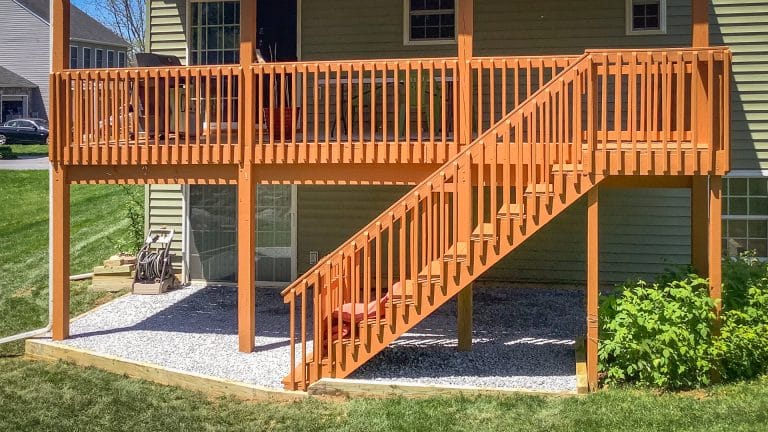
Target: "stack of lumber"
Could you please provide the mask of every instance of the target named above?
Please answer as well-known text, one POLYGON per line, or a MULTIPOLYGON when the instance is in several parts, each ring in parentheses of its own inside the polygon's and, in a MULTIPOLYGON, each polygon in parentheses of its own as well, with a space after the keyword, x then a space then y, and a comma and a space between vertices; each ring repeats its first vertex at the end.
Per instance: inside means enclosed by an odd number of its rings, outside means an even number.
POLYGON ((100 292, 118 292, 124 290, 130 290, 133 282, 136 260, 135 256, 123 255, 115 255, 104 261, 102 266, 98 266, 93 268, 92 290, 100 292))

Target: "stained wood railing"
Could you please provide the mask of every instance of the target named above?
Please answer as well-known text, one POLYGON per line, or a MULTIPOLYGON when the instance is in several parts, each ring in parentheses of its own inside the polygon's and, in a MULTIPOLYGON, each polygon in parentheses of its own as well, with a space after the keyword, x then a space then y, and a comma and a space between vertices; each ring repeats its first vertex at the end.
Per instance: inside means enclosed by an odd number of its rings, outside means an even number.
POLYGON ((491 128, 282 292, 290 311, 290 374, 283 380, 288 389, 303 389, 321 377, 345 377, 452 297, 605 178, 612 175, 725 174, 729 144, 727 135, 730 53, 721 49, 705 50, 588 52, 506 115, 491 128))
MULTIPOLYGON (((458 127, 458 64, 455 58, 254 64, 244 69, 237 65, 228 66, 90 70, 69 70, 51 75, 51 99, 63 115, 52 121, 53 141, 50 152, 51 160, 69 165, 172 165, 235 164, 243 160, 246 152, 251 152, 251 161, 261 164, 300 163, 443 163, 458 153, 459 146, 455 138, 458 127), (243 143, 245 127, 253 127, 254 143, 243 143), (254 118, 246 119, 243 108, 247 103, 254 107, 254 118), (245 94, 244 80, 253 79, 254 94, 245 94)), ((517 106, 571 61, 573 57, 500 57, 473 60, 474 137, 489 128, 503 113, 517 106)))

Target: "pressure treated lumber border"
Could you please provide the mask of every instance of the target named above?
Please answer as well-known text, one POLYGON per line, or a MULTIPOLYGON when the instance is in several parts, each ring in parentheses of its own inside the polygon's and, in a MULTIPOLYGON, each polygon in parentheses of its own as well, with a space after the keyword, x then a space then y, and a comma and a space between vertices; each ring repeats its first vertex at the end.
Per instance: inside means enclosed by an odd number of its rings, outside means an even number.
POLYGON ((576 342, 575 350, 576 364, 577 394, 585 394, 589 392, 589 387, 587 370, 586 337, 581 337, 576 342))
POLYGON ((122 359, 117 357, 71 347, 39 339, 27 339, 25 348, 26 356, 31 359, 51 362, 62 361, 85 367, 93 367, 113 373, 145 380, 164 385, 174 386, 189 390, 201 392, 213 397, 224 396, 232 396, 247 400, 295 400, 307 397, 307 393, 275 389, 231 381, 223 379, 159 366, 147 363, 122 359))
POLYGON ((309 386, 308 393, 314 396, 351 397, 385 397, 400 396, 412 398, 419 397, 431 397, 456 395, 473 396, 503 396, 526 395, 571 396, 578 394, 573 391, 538 391, 523 389, 491 388, 424 384, 394 382, 383 382, 364 380, 324 378, 309 386))

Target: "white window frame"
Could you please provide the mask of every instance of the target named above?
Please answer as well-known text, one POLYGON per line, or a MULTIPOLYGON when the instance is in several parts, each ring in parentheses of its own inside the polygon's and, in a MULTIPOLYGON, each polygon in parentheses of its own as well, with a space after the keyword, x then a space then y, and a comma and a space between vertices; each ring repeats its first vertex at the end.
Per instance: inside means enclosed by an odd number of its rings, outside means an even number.
MULTIPOLYGON (((733 171, 723 178, 723 183, 730 179, 761 179, 768 180, 768 171, 756 170, 739 170, 733 171)), ((748 207, 747 215, 730 215, 728 209, 723 209, 721 219, 723 222, 734 221, 768 221, 768 215, 751 214, 748 207)), ((722 239, 726 241, 726 245, 723 252, 729 256, 732 255, 727 243, 728 239, 732 238, 724 228, 722 234, 722 239)), ((722 199, 724 207, 730 204, 731 193, 730 188, 727 194, 723 193, 722 199)), ((763 261, 768 261, 768 257, 758 256, 757 258, 763 261)), ((738 237, 744 238, 749 242, 751 238, 747 232, 746 237, 738 237)), ((750 194, 749 189, 745 197, 749 200, 750 194)), ((740 194, 738 197, 742 197, 740 194)))
POLYGON ((78 46, 72 45, 70 45, 70 49, 69 68, 72 69, 78 69, 78 68, 80 64, 79 59, 80 59, 78 46), (73 51, 75 53, 74 58, 72 55, 73 51), (72 63, 74 59, 74 66, 73 68, 72 63))
POLYGON ((102 69, 106 67, 105 66, 104 50, 96 47, 95 52, 94 67, 98 69, 102 69))
POLYGON ((454 5, 454 39, 443 39, 411 40, 411 15, 410 11, 411 7, 411 0, 404 0, 403 31, 404 45, 407 46, 432 45, 453 45, 457 44, 458 30, 459 0, 455 0, 454 5))
POLYGON ((119 68, 123 68, 127 67, 127 55, 125 52, 121 51, 117 53, 117 67, 119 68), (121 67, 121 62, 120 60, 122 56, 122 65, 121 67))
POLYGON ((92 52, 93 50, 89 47, 83 47, 83 51, 82 60, 83 58, 82 67, 85 69, 89 69, 94 67, 94 64, 92 56, 92 52), (88 64, 86 67, 86 62, 85 64, 86 59, 88 59, 88 64), (86 54, 86 49, 88 53, 88 55, 86 55, 86 54))
POLYGON ((106 68, 115 68, 116 66, 117 58, 114 50, 107 50, 106 64, 106 68), (112 65, 109 64, 109 58, 111 52, 113 61, 112 65))
POLYGON ((659 2, 659 29, 641 30, 633 30, 633 5, 637 3, 650 3, 655 1, 653 0, 626 0, 625 21, 626 31, 626 35, 632 36, 653 35, 662 35, 667 34, 667 0, 654 0, 659 2))

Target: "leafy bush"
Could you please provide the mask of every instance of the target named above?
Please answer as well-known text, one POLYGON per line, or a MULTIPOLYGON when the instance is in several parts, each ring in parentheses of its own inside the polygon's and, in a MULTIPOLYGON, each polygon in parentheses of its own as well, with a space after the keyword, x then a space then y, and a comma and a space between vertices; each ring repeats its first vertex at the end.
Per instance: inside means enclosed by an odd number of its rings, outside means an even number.
POLYGON ((17 157, 13 152, 11 147, 1 146, 0 147, 0 160, 9 159, 16 159, 17 157))
POLYGON ((719 334, 712 334, 714 302, 709 298, 708 281, 682 269, 670 271, 662 275, 652 285, 642 281, 625 284, 612 294, 602 297, 600 310, 601 342, 599 350, 600 368, 607 384, 628 383, 672 389, 699 387, 709 383, 711 371, 716 371, 725 382, 746 379, 768 373, 768 266, 749 253, 736 258, 726 258, 723 263, 723 278, 722 309, 719 334))
POLYGON ((724 305, 721 317, 721 334, 713 341, 712 355, 718 363, 720 372, 724 380, 730 381, 753 378, 761 374, 768 373, 768 267, 749 253, 736 259, 727 259, 724 265, 724 286, 723 297, 724 305))
POLYGON ((121 191, 124 196, 123 209, 125 216, 129 223, 127 236, 123 234, 119 237, 115 239, 109 239, 118 252, 123 252, 131 254, 136 254, 140 249, 144 242, 144 210, 144 189, 140 187, 124 185, 121 185, 121 191))
POLYGON ((712 364, 708 350, 710 344, 714 305, 708 294, 708 280, 691 274, 677 280, 667 275, 654 284, 639 281, 623 285, 613 294, 602 297, 600 306, 601 340, 599 352, 600 367, 607 384, 630 382, 642 385, 674 389, 698 387, 709 383, 712 364))

